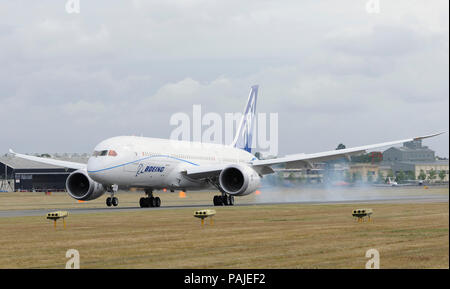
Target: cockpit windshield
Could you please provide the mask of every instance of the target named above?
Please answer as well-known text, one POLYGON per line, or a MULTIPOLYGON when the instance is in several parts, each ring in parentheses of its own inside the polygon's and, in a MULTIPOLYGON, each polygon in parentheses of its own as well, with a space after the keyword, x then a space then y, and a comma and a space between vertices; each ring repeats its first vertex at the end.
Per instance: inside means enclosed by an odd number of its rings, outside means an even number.
POLYGON ((94 151, 92 155, 93 157, 104 156, 110 156, 114 157, 117 156, 117 152, 114 150, 104 150, 100 151, 94 151))

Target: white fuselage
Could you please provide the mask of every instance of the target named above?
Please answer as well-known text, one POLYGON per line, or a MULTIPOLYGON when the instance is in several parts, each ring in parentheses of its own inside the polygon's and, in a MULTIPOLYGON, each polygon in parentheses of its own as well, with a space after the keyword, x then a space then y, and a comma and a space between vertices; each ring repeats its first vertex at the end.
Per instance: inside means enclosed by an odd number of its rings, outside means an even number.
POLYGON ((182 189, 187 190, 212 188, 208 182, 189 179, 182 172, 191 167, 197 167, 207 165, 228 164, 247 164, 256 158, 245 150, 223 145, 141 137, 129 136, 112 137, 96 145, 94 153, 88 161, 87 170, 88 174, 93 180, 102 184, 149 188, 154 189, 182 189))

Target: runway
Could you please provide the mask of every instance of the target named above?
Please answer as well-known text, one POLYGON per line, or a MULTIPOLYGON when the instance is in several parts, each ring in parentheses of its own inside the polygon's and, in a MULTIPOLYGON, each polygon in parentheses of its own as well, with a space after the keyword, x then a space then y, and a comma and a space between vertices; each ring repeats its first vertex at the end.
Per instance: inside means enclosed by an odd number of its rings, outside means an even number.
MULTIPOLYGON (((124 207, 120 207, 88 208, 76 208, 44 209, 16 210, 0 210, 0 218, 11 217, 44 216, 49 212, 62 210, 67 211, 71 214, 84 214, 107 213, 133 212, 138 211, 152 211, 167 210, 193 208, 191 209, 210 208, 215 206, 211 205, 197 204, 187 204, 189 205, 165 206, 157 208, 124 207)), ((307 201, 285 202, 256 202, 241 204, 234 204, 238 207, 253 206, 287 205, 314 205, 337 204, 349 204, 402 203, 418 203, 441 202, 449 202, 449 195, 432 195, 430 196, 412 196, 372 199, 360 199, 336 201, 307 201)))

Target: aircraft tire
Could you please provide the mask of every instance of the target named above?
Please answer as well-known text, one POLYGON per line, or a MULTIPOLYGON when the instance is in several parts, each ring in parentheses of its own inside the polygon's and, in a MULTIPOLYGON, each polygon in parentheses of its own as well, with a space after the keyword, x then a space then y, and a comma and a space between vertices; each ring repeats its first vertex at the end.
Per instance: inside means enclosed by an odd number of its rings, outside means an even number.
POLYGON ((161 199, 159 197, 155 197, 154 199, 155 205, 155 207, 160 207, 161 205, 161 199))
POLYGON ((141 208, 143 208, 148 207, 147 198, 141 197, 139 203, 141 208))
POLYGON ((234 201, 234 196, 230 195, 226 197, 228 197, 228 204, 229 206, 233 206, 235 202, 234 201))
POLYGON ((221 196, 221 200, 223 205, 228 206, 229 204, 229 200, 227 195, 223 195, 225 196, 221 196))
POLYGON ((221 206, 223 205, 222 202, 221 196, 216 195, 215 197, 214 195, 213 202, 214 206, 221 206))
POLYGON ((108 197, 106 200, 106 205, 109 207, 111 207, 112 203, 112 201, 111 197, 108 197))
POLYGON ((113 197, 111 201, 113 206, 115 207, 118 206, 119 203, 118 198, 114 197, 113 197))
POLYGON ((155 199, 157 199, 153 197, 149 197, 148 200, 149 207, 156 207, 156 203, 155 199))

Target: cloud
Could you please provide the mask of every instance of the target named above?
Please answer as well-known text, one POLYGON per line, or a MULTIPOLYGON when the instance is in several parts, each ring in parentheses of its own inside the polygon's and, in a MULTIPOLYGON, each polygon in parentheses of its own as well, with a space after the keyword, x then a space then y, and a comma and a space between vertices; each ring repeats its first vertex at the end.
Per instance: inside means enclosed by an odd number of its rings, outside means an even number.
MULTIPOLYGON (((330 149, 342 141, 348 146, 408 137, 437 130, 448 130, 448 42, 448 1, 381 1, 381 14, 366 14, 364 1, 285 1, 281 3, 274 1, 82 1, 80 15, 65 14, 64 5, 51 0, 5 2, 0 13, 0 110, 9 124, 5 130, 6 143, 0 142, 0 152, 15 144, 17 151, 90 151, 96 143, 107 137, 123 134, 169 137, 172 128, 169 124, 170 115, 177 112, 192 113, 192 104, 202 104, 202 112, 242 112, 251 85, 260 84, 258 112, 279 112, 280 153, 311 152, 330 149), (29 142, 39 138, 52 139, 52 142, 29 142)), ((428 142, 441 155, 448 156, 448 139, 442 138, 428 142)))

